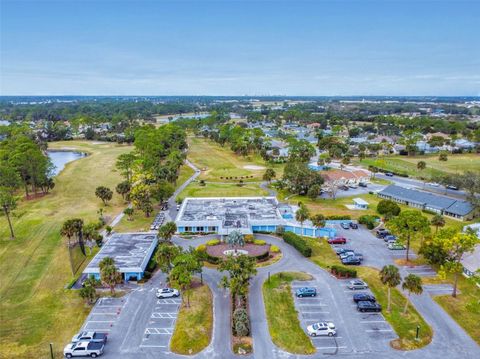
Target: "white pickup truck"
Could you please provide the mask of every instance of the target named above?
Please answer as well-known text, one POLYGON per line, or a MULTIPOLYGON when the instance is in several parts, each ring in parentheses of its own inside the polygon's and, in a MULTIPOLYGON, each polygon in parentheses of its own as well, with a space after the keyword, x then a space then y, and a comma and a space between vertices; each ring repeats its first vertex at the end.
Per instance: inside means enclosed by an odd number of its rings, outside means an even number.
POLYGON ((92 331, 82 331, 77 334, 72 338, 71 342, 74 343, 82 341, 99 342, 106 343, 107 339, 107 333, 104 333, 92 331))
POLYGON ((104 343, 100 342, 92 342, 82 341, 84 342, 71 343, 65 346, 64 351, 64 355, 66 358, 79 357, 90 357, 95 358, 103 354, 104 350, 104 343))

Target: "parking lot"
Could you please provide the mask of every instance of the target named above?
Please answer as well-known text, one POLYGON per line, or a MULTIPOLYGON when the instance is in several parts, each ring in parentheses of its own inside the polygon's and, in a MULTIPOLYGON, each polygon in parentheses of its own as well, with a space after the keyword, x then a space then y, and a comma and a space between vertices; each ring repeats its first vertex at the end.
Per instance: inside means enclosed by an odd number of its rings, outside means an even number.
POLYGON ((113 328, 117 321, 125 304, 125 300, 122 298, 100 298, 92 309, 92 310, 84 324, 82 330, 94 331, 103 332, 109 333, 113 328))
POLYGON ((140 347, 145 348, 159 348, 164 350, 168 349, 170 339, 173 333, 178 312, 180 308, 181 300, 180 298, 170 298, 166 299, 157 299, 145 328, 140 347))
POLYGON ((292 283, 292 293, 302 328, 306 331, 306 327, 317 322, 333 322, 336 327, 337 334, 333 337, 324 336, 310 337, 317 351, 326 355, 330 354, 375 351, 383 351, 389 342, 397 337, 393 330, 381 313, 364 313, 357 311, 357 307, 353 300, 353 294, 358 293, 372 293, 368 290, 351 290, 347 287, 349 280, 336 280, 331 288, 333 292, 324 289, 326 284, 316 280, 297 282, 292 283), (296 298, 295 291, 302 287, 315 287, 317 291, 317 297, 296 298))

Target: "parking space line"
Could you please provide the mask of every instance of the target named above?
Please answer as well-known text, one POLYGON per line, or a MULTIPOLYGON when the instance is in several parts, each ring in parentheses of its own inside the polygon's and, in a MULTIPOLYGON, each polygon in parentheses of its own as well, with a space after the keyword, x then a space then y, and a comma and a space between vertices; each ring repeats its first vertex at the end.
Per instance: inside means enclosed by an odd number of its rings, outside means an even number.
POLYGON ((114 320, 98 321, 95 320, 88 320, 87 323, 112 323, 116 321, 114 320))
POLYGON ((141 344, 141 345, 138 346, 140 347, 144 347, 159 348, 167 348, 167 346, 163 345, 145 345, 141 344))
POLYGON ((146 328, 144 334, 153 335, 171 335, 172 333, 173 328, 146 328))

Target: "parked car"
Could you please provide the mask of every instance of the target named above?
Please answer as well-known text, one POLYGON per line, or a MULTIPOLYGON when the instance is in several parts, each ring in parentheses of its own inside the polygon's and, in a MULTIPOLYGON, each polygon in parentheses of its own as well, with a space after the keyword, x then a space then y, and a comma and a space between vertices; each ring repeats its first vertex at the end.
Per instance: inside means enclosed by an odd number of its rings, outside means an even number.
POLYGON ((347 258, 355 255, 355 252, 352 250, 348 250, 350 251, 346 251, 341 254, 340 255, 340 260, 343 260, 347 258))
POLYGON ((362 254, 358 252, 354 252, 355 256, 361 261, 363 261, 364 257, 363 259, 363 254, 362 254))
POLYGON ((344 185, 340 185, 342 186, 339 186, 339 190, 340 189, 344 191, 348 191, 349 190, 348 186, 344 185))
POLYGON ((393 235, 389 234, 383 237, 383 238, 385 242, 395 242, 397 239, 397 237, 393 235))
POLYGON ((343 259, 342 262, 342 264, 347 265, 359 265, 361 264, 361 260, 357 257, 354 255, 352 256, 348 256, 348 257, 343 259))
POLYGON ((310 287, 302 287, 304 288, 299 288, 295 293, 297 297, 306 297, 310 296, 311 297, 315 297, 317 294, 316 288, 310 287))
POLYGON ((108 334, 94 331, 82 331, 77 334, 72 338, 71 342, 74 343, 82 341, 86 341, 99 342, 106 343, 108 334))
POLYGON ((358 302, 357 303, 357 310, 361 312, 381 312, 382 308, 381 305, 376 302, 368 301, 360 301, 358 302))
POLYGON ((179 204, 178 203, 176 207, 177 211, 180 210, 181 205, 179 204))
POLYGON ((438 187, 439 185, 439 183, 434 182, 431 182, 427 183, 427 185, 435 187, 438 187))
POLYGON ((390 232, 388 230, 381 228, 383 229, 378 229, 376 232, 377 239, 378 238, 383 238, 387 235, 390 235, 390 232))
POLYGON ((339 248, 335 248, 335 250, 336 254, 340 256, 342 254, 346 252, 353 252, 351 253, 355 252, 351 249, 346 248, 342 247, 337 247, 339 248))
POLYGON ((335 325, 333 323, 329 322, 318 322, 320 323, 315 323, 307 327, 307 331, 308 335, 313 337, 318 336, 332 336, 336 335, 335 325))
POLYGON ((364 281, 357 279, 353 280, 351 280, 347 286, 348 288, 352 290, 361 289, 367 289, 368 287, 368 286, 364 281))
POLYGON ((397 242, 393 242, 388 244, 388 249, 393 250, 405 250, 406 248, 406 246, 402 244, 397 242))
POLYGON ((86 357, 86 356, 90 357, 95 358, 103 354, 105 344, 101 342, 95 342, 81 341, 83 342, 71 343, 65 346, 63 353, 66 358, 79 357, 86 357))
POLYGON ((458 187, 454 185, 447 185, 445 186, 447 189, 454 190, 459 190, 459 187, 458 187))
POLYGON ((350 228, 354 229, 358 229, 358 224, 354 222, 350 222, 350 225, 349 223, 350 228))
POLYGON ((348 187, 354 189, 358 188, 358 185, 356 184, 349 184, 348 187))
POLYGON ((343 237, 336 237, 334 238, 330 238, 326 241, 330 244, 345 244, 347 240, 343 237))
POLYGON ((390 172, 386 172, 385 175, 385 176, 392 177, 394 176, 394 174, 390 172))
POLYGON ((353 301, 356 303, 360 301, 371 301, 375 302, 376 300, 374 296, 370 294, 366 293, 357 293, 353 295, 353 301))
POLYGON ((361 182, 360 181, 359 186, 362 187, 366 188, 368 186, 367 183, 361 182))
POLYGON ((179 292, 177 289, 167 288, 160 288, 162 289, 158 289, 156 294, 157 298, 166 298, 177 297, 179 296, 179 292))
POLYGON ((343 229, 350 229, 350 224, 347 222, 343 222, 340 224, 343 229))

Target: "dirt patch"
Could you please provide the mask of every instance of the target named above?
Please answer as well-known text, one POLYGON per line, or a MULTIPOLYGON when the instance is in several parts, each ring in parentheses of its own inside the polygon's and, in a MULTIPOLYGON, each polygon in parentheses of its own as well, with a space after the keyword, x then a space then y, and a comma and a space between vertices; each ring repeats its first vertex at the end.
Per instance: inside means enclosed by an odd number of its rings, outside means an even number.
POLYGON ((257 165, 247 165, 243 166, 244 169, 251 170, 263 170, 267 169, 263 166, 257 165))

